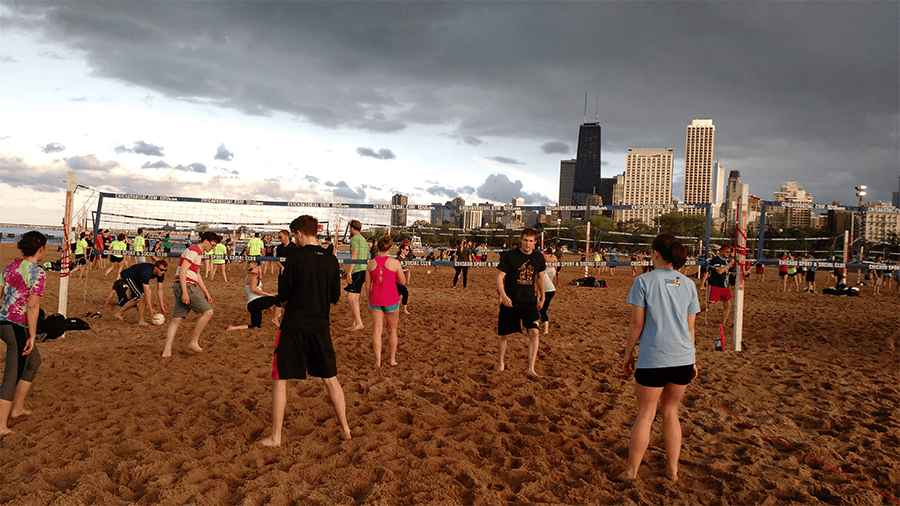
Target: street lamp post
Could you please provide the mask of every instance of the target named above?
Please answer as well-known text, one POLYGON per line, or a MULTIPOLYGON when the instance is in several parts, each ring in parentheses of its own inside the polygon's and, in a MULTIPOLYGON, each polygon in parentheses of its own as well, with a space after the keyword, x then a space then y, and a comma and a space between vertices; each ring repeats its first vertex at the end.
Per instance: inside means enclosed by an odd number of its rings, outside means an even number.
MULTIPOLYGON (((858 199, 858 206, 862 208, 863 202, 863 197, 867 195, 867 185, 860 185, 855 188, 858 199)), ((851 250, 854 239, 854 224, 857 219, 857 213, 853 212, 851 218, 851 230, 850 234, 851 250)), ((862 224, 860 223, 856 228, 857 235, 862 233, 862 224)), ((857 261, 861 261, 860 254, 860 250, 858 245, 857 254, 857 261)), ((861 273, 859 269, 857 271, 857 285, 859 282, 861 273)), ((845 262, 850 263, 850 259, 845 259, 845 262)), ((861 247, 861 242, 859 244, 861 247)))

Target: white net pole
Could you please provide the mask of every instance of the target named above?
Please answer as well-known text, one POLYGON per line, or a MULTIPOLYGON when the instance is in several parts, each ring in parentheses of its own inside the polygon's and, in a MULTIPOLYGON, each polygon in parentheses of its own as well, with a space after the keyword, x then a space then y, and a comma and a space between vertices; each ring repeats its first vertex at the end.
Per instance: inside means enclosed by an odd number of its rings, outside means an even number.
POLYGON ((742 332, 744 301, 744 292, 745 288, 744 269, 747 259, 746 251, 747 241, 746 232, 747 216, 749 209, 749 185, 743 185, 740 200, 740 207, 737 219, 736 226, 738 230, 737 236, 736 253, 736 266, 738 270, 736 278, 737 285, 736 286, 734 316, 733 341, 735 351, 741 351, 742 332))
POLYGON ((71 260, 71 249, 68 234, 72 233, 71 228, 73 209, 73 200, 75 188, 75 172, 67 172, 67 185, 65 205, 65 213, 63 221, 63 252, 61 260, 61 266, 59 292, 58 313, 67 316, 67 307, 69 280, 69 275, 71 260))

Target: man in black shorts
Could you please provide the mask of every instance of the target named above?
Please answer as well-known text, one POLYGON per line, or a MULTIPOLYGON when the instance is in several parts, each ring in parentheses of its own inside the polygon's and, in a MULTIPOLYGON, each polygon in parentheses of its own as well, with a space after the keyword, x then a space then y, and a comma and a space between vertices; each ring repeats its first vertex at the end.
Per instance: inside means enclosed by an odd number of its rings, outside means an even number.
MULTIPOLYGON (((366 272, 366 261, 349 265, 345 278, 348 284, 344 289, 348 294, 348 301, 354 320, 353 325, 345 330, 354 331, 362 330, 364 327, 361 316, 359 299, 362 288, 365 282, 366 272)), ((350 241, 350 260, 365 260, 368 249, 368 244, 364 236, 361 235, 362 224, 357 220, 352 220, 349 225, 350 241)))
POLYGON ((152 301, 152 296, 150 284, 151 280, 156 279, 160 310, 161 314, 166 314, 163 291, 161 288, 167 268, 167 262, 162 259, 154 263, 138 263, 122 271, 121 276, 113 285, 111 293, 102 307, 107 306, 115 293, 120 308, 115 312, 114 317, 123 322, 123 313, 133 307, 137 306, 139 313, 138 326, 149 326, 145 319, 145 305, 151 317, 156 314, 152 301))
POLYGON ((496 369, 502 372, 505 368, 505 356, 509 334, 521 333, 523 324, 529 335, 529 349, 527 375, 533 378, 540 378, 535 371, 535 365, 539 343, 540 310, 544 301, 544 278, 542 274, 546 267, 543 255, 535 249, 537 234, 532 228, 526 228, 522 234, 520 247, 508 251, 503 254, 498 265, 499 272, 497 277, 496 284, 501 303, 498 320, 499 350, 499 361, 496 369))
POLYGON ((273 366, 272 434, 261 442, 264 446, 280 446, 287 397, 286 388, 288 379, 305 379, 308 375, 322 378, 341 427, 341 436, 344 441, 351 439, 343 390, 336 376, 337 372, 336 361, 330 333, 330 306, 340 300, 340 269, 336 256, 327 254, 317 241, 318 219, 308 215, 303 215, 294 220, 290 226, 296 243, 299 247, 288 257, 279 281, 278 300, 284 305, 285 309, 276 343, 273 366))

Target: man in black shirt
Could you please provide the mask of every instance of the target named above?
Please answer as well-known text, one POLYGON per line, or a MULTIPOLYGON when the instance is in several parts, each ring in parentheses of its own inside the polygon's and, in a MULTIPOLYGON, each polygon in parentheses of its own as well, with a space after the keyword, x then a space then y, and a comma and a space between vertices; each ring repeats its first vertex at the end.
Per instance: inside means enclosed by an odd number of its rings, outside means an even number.
POLYGON ((113 285, 112 290, 102 307, 106 307, 114 295, 117 297, 120 308, 115 312, 114 317, 123 322, 123 312, 137 305, 139 314, 138 325, 143 326, 149 326, 145 319, 145 306, 151 317, 156 314, 153 306, 150 281, 156 278, 157 282, 158 299, 161 313, 166 314, 163 292, 161 288, 167 268, 167 261, 159 260, 154 263, 138 263, 122 271, 120 278, 113 285))
POLYGON ((499 272, 496 280, 496 284, 501 304, 498 320, 499 350, 499 361, 496 369, 502 372, 505 368, 505 356, 509 334, 521 333, 523 324, 529 335, 529 347, 527 375, 533 378, 541 378, 534 370, 539 344, 540 309, 545 301, 543 272, 546 267, 543 255, 535 249, 537 234, 532 228, 526 228, 522 234, 520 247, 508 251, 503 254, 498 265, 499 272))
POLYGON ((303 215, 294 220, 290 226, 298 248, 288 256, 283 272, 279 279, 278 299, 284 305, 285 309, 277 339, 273 367, 272 435, 262 441, 264 446, 280 446, 287 395, 286 390, 287 379, 305 379, 308 375, 322 378, 340 424, 342 440, 350 440, 351 436, 346 416, 346 406, 343 390, 336 376, 337 372, 335 356, 330 334, 330 306, 340 299, 340 272, 337 257, 328 254, 320 247, 317 239, 318 223, 315 217, 303 215))

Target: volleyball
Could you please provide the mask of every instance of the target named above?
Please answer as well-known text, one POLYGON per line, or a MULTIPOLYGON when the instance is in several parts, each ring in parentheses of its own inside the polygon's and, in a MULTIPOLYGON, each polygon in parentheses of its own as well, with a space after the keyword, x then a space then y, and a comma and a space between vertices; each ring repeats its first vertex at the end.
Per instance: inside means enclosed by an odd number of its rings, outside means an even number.
POLYGON ((154 325, 159 326, 165 323, 165 315, 164 315, 160 313, 157 313, 153 315, 152 320, 151 320, 154 325))

